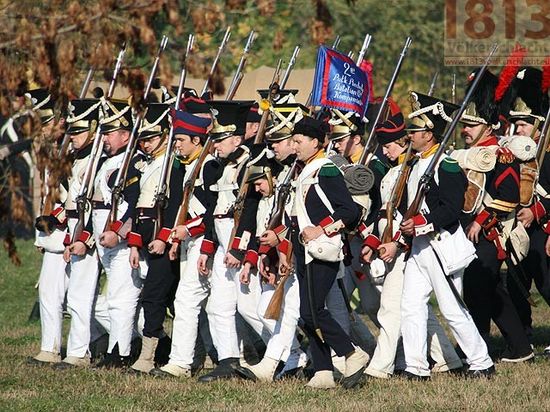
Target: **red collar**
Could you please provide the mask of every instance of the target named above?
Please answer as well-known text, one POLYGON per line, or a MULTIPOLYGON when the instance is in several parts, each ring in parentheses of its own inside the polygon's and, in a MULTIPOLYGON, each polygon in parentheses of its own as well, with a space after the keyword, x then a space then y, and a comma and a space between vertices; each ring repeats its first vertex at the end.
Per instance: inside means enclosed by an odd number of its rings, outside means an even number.
POLYGON ((491 135, 486 141, 479 143, 475 146, 481 147, 479 146, 493 146, 498 145, 498 141, 496 136, 495 135, 491 135))

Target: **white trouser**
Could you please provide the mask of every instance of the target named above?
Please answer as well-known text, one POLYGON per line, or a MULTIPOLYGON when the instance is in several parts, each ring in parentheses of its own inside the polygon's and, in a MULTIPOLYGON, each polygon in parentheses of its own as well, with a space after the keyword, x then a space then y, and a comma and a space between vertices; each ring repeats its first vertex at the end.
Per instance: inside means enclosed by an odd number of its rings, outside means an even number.
MULTIPOLYGON (((71 255, 71 271, 67 293, 67 308, 71 316, 71 320, 67 346, 67 356, 82 357, 88 354, 91 337, 91 324, 93 307, 96 294, 97 284, 99 273, 99 263, 95 247, 92 252, 82 256, 71 255)), ((68 221, 70 233, 73 233, 77 220, 72 218, 68 221)))
POLYGON ((92 215, 95 238, 98 254, 107 276, 107 291, 106 295, 110 325, 108 353, 111 353, 117 342, 120 356, 128 356, 130 352, 130 345, 139 295, 141 290, 142 282, 139 269, 133 270, 129 263, 130 250, 126 241, 122 241, 112 248, 104 248, 99 243, 99 238, 104 228, 109 210, 93 210, 92 215))
POLYGON ((267 342, 270 333, 264 330, 264 326, 256 312, 261 292, 258 276, 252 276, 248 285, 241 285, 237 269, 227 269, 223 261, 227 251, 233 226, 233 219, 224 218, 222 219, 215 219, 214 224, 219 245, 214 256, 210 279, 211 293, 206 307, 213 343, 218 353, 218 359, 239 358, 240 352, 239 339, 237 335, 235 315, 237 309, 248 324, 267 342))
MULTIPOLYGON (((381 326, 377 341, 377 345, 368 367, 365 372, 372 376, 385 378, 392 374, 395 368, 402 370, 406 367, 402 345, 400 344, 401 330, 401 302, 405 265, 404 254, 400 253, 396 258, 395 262, 385 277, 380 300, 381 305, 377 316, 381 326)), ((436 363, 437 368, 446 370, 461 367, 462 363, 434 313, 432 307, 428 305, 428 313, 427 328, 429 348, 431 357, 436 363)))
MULTIPOLYGON (((427 350, 427 333, 428 303, 430 295, 433 290, 437 299, 441 313, 447 322, 457 342, 466 356, 471 370, 479 370, 488 368, 494 364, 488 354, 487 347, 480 335, 468 311, 459 304, 452 291, 432 249, 427 234, 413 238, 412 250, 405 269, 401 309, 402 335, 407 367, 406 371, 422 376, 430 376, 430 371, 426 356, 427 350)), ((462 291, 462 274, 458 273, 452 279, 457 291, 462 291)))
POLYGON ((345 285, 348 296, 351 296, 355 288, 359 290, 360 303, 363 310, 376 326, 380 327, 377 315, 380 305, 381 285, 376 284, 370 273, 369 266, 362 264, 360 259, 362 246, 361 239, 356 236, 350 241, 350 247, 353 258, 350 266, 346 267, 346 274, 344 278, 345 285))
POLYGON ((70 268, 63 259, 63 254, 44 251, 42 265, 39 280, 39 297, 41 328, 41 350, 55 353, 59 353, 61 348, 62 336, 63 304, 68 281, 68 272, 70 268))
POLYGON ((209 279, 198 272, 197 267, 197 262, 200 255, 200 247, 204 236, 194 239, 190 239, 181 243, 180 272, 180 279, 174 301, 175 317, 173 322, 172 339, 172 343, 169 363, 185 368, 191 368, 195 354, 195 347, 198 334, 199 314, 202 306, 210 293, 210 288, 209 279))
POLYGON ((284 286, 284 296, 281 308, 281 312, 278 321, 264 318, 264 315, 267 308, 275 291, 275 287, 268 284, 263 284, 260 300, 257 309, 257 313, 267 330, 273 331, 266 348, 265 356, 271 359, 281 360, 286 362, 290 360, 291 365, 285 365, 285 369, 293 369, 304 365, 298 365, 299 357, 293 356, 291 360, 289 357, 292 351, 296 352, 300 349, 300 345, 296 337, 296 329, 300 313, 299 285, 293 273, 287 280, 284 286))
MULTIPOLYGON (((109 312, 109 305, 105 294, 98 294, 96 297, 95 303, 93 307, 93 319, 94 323, 92 329, 92 333, 91 340, 92 342, 106 333, 110 335, 111 327, 111 322, 109 312)), ((139 337, 143 337, 143 329, 145 320, 143 308, 138 304, 136 311, 135 322, 132 334, 132 340, 139 337)))

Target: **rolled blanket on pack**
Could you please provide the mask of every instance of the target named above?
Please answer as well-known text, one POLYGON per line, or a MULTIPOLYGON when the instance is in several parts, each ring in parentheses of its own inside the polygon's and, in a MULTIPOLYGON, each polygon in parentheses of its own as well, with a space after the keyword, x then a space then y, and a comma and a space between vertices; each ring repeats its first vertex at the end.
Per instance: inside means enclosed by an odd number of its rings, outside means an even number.
POLYGON ((330 159, 342 172, 348 189, 351 195, 362 195, 368 193, 374 184, 374 175, 372 171, 365 166, 360 164, 350 164, 342 155, 331 155, 330 159))
POLYGON ((374 175, 372 171, 365 166, 360 164, 355 165, 351 165, 345 168, 344 173, 344 177, 349 191, 351 195, 359 195, 364 194, 370 191, 374 184, 374 175))
POLYGON ((487 172, 495 168, 497 159, 495 146, 491 147, 474 147, 467 149, 463 149, 455 150, 450 153, 450 157, 456 160, 462 169, 473 170, 479 172, 487 172))
POLYGON ((513 153, 515 157, 524 162, 535 158, 537 149, 537 145, 534 140, 527 136, 519 136, 514 135, 503 138, 500 142, 501 146, 509 149, 513 153))

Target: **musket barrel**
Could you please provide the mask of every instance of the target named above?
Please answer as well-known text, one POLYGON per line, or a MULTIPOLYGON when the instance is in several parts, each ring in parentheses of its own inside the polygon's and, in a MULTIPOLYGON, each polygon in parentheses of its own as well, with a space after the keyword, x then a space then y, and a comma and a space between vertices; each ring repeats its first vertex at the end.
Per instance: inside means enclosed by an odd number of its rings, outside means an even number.
POLYGON ((544 124, 542 128, 538 143, 536 157, 539 169, 540 170, 545 157, 546 149, 548 146, 548 142, 550 134, 549 135, 550 125, 550 106, 546 114, 544 124))
POLYGON ((450 124, 447 128, 442 140, 437 150, 431 159, 426 170, 420 179, 417 191, 415 196, 403 219, 406 220, 417 214, 423 200, 429 182, 435 173, 435 169, 438 162, 446 147, 447 143, 454 132, 475 91, 489 64, 492 57, 498 48, 498 44, 494 44, 492 49, 485 61, 483 65, 477 73, 460 107, 455 113, 450 124))
MULTIPOLYGON (((122 184, 126 178, 128 166, 131 158, 134 152, 136 139, 144 114, 144 110, 140 110, 135 120, 123 157, 121 166, 118 170, 112 190, 112 196, 111 211, 106 228, 112 221, 116 220, 117 209, 122 190, 122 184)), ((143 101, 146 102, 150 92, 158 67, 161 55, 167 44, 168 40, 167 36, 163 36, 153 64, 143 97, 143 101)))
POLYGON ((498 48, 498 44, 495 44, 479 71, 476 75, 459 109, 455 114, 443 137, 442 141, 438 149, 432 158, 430 163, 428 166, 427 171, 431 171, 432 175, 435 171, 435 165, 439 158, 446 148, 447 143, 458 124, 472 97, 475 90, 476 89, 488 66, 492 57, 498 48))
POLYGON ((296 46, 286 69, 280 84, 280 89, 284 89, 289 78, 291 72, 295 64, 298 55, 300 50, 300 46, 296 46))
POLYGON ((370 151, 374 141, 375 131, 376 126, 381 119, 388 99, 391 94, 396 81, 402 66, 405 57, 410 46, 412 42, 412 38, 408 36, 400 54, 398 61, 388 85, 376 117, 374 121, 360 159, 359 163, 364 164, 370 151))
POLYGON ((336 35, 336 36, 332 45, 332 49, 337 49, 340 43, 341 39, 340 35, 336 35))
POLYGON ((367 51, 370 45, 372 39, 371 35, 367 33, 365 36, 360 52, 356 61, 356 65, 359 66, 362 62, 367 51))
POLYGON ((233 77, 229 88, 226 96, 226 100, 232 100, 234 96, 239 85, 243 75, 242 72, 246 63, 247 58, 255 38, 255 32, 252 30, 248 36, 247 41, 243 50, 243 53, 240 60, 236 71, 233 77))
POLYGON ((218 63, 222 53, 224 50, 230 37, 231 32, 231 28, 232 27, 228 26, 225 33, 221 43, 218 49, 218 51, 212 64, 211 69, 203 87, 200 94, 201 96, 207 91, 210 80, 213 75, 218 63))
POLYGON ((428 96, 433 96, 434 90, 435 92, 435 87, 439 74, 439 68, 434 74, 428 92, 428 96))
MULTIPOLYGON (((172 149, 174 138, 174 124, 172 123, 169 133, 165 152, 161 169, 157 191, 155 195, 155 206, 157 209, 157 219, 155 222, 154 235, 155 237, 162 226, 162 215, 161 211, 165 205, 167 188, 168 186, 167 177, 172 158, 172 149)), ((186 62, 188 57, 192 50, 194 42, 194 34, 189 35, 185 53, 182 59, 182 65, 174 107, 177 110, 181 101, 186 77, 186 62)))
POLYGON ((116 83, 116 79, 120 70, 122 66, 122 62, 126 51, 126 44, 124 44, 119 53, 116 62, 115 67, 107 95, 112 97, 116 83))

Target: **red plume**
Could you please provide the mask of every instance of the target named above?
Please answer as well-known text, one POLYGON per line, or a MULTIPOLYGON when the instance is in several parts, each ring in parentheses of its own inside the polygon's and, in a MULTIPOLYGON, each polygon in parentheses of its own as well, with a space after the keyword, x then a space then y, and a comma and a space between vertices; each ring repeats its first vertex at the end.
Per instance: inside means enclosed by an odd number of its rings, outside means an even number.
POLYGON ((548 56, 545 61, 543 67, 542 88, 543 93, 546 94, 548 91, 550 87, 550 56, 548 56))
POLYGON ((508 89, 523 63, 527 50, 518 43, 513 50, 507 60, 506 64, 502 70, 499 76, 499 81, 497 86, 495 90, 495 101, 498 102, 501 100, 508 89))

